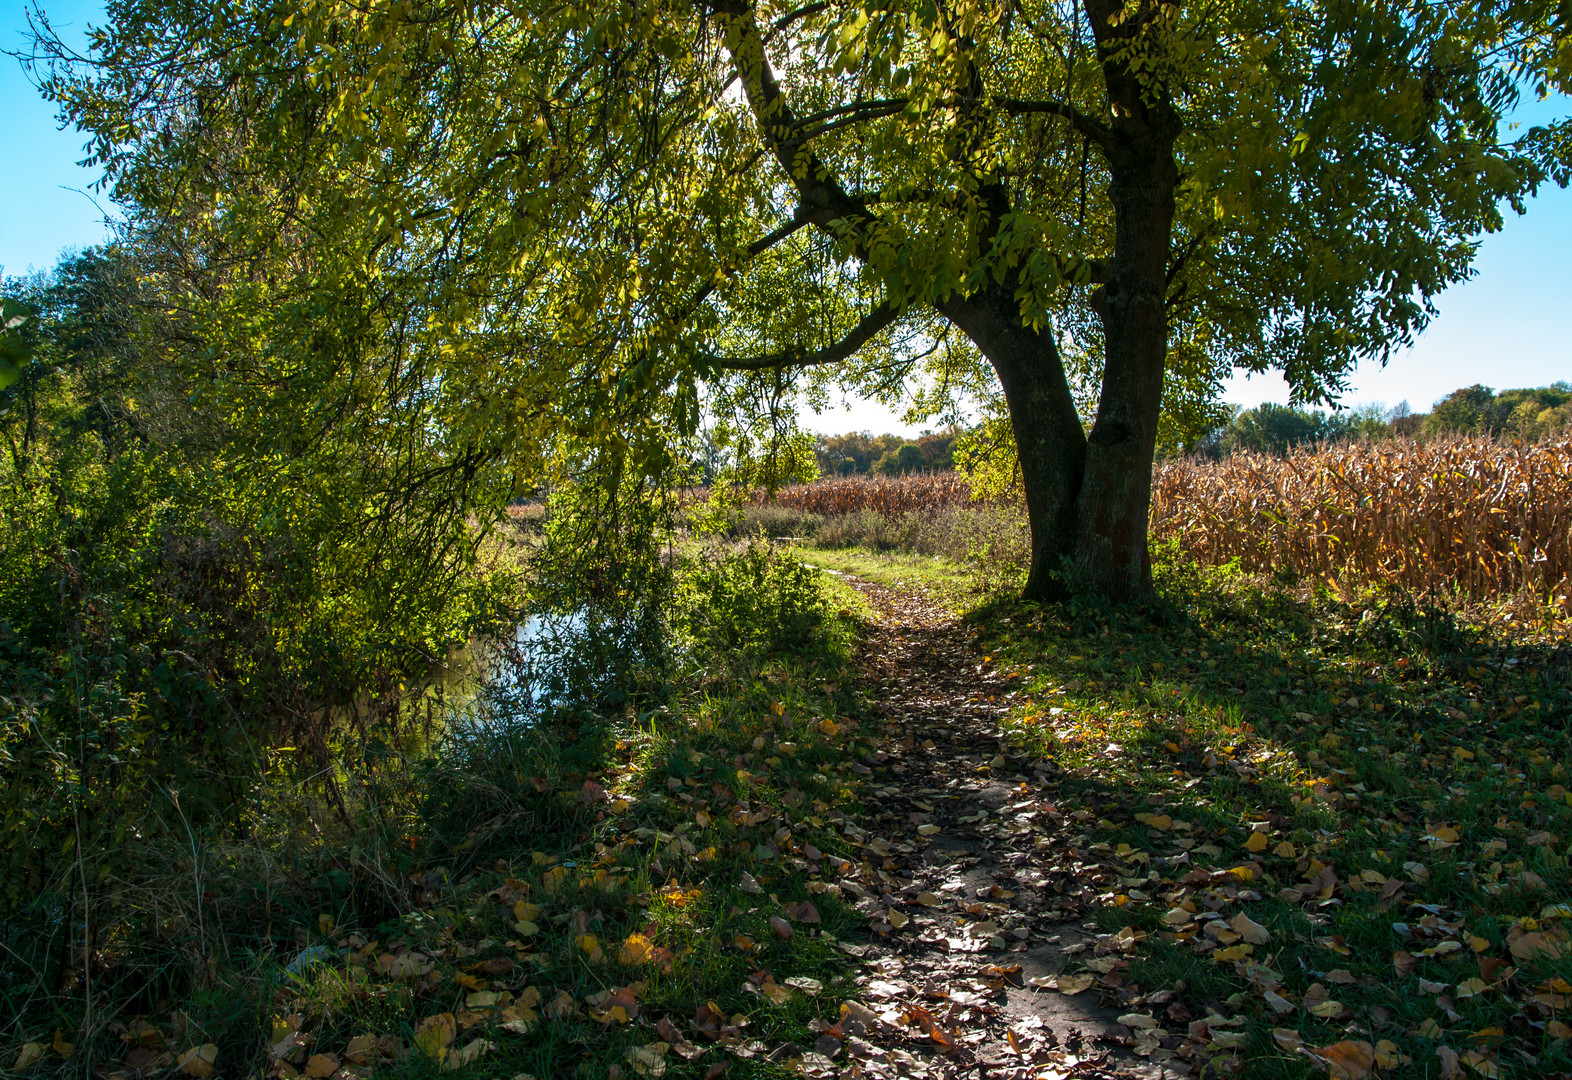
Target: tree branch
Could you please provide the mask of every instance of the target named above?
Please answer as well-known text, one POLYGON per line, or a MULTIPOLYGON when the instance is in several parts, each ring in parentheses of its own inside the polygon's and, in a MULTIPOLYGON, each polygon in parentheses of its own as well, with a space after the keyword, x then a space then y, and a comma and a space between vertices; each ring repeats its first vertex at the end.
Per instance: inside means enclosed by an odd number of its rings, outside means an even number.
POLYGON ((991 103, 1002 111, 1012 115, 1024 115, 1037 114, 1055 116, 1068 120, 1079 131, 1105 150, 1109 148, 1112 133, 1104 125, 1067 103, 1055 101, 1038 101, 1009 98, 994 98, 991 103))
POLYGON ((731 371, 763 371, 837 363, 850 358, 880 332, 895 322, 900 312, 888 303, 881 303, 868 314, 840 342, 811 352, 798 348, 752 358, 728 358, 699 353, 697 360, 713 369, 731 371))

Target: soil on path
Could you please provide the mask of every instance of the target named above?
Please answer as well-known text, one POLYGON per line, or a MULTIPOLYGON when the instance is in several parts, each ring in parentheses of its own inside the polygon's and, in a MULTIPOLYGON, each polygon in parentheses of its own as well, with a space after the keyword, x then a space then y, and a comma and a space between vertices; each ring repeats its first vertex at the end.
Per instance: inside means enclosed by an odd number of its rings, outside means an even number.
MULTIPOLYGON (((1097 816, 1050 765, 1011 757, 999 730, 1015 692, 1012 681, 977 651, 967 626, 934 602, 847 577, 870 601, 878 615, 864 645, 863 688, 887 724, 882 749, 867 760, 872 798, 861 821, 867 828, 847 827, 848 840, 863 846, 880 886, 848 888, 871 923, 868 945, 845 945, 865 966, 853 1011, 862 1014, 844 1048, 854 1065, 850 1075, 1002 1078, 1179 1076, 1189 1070, 1146 1031, 1133 1030, 1118 1019, 1139 1009, 1159 1012, 1174 999, 1170 990, 1132 985, 1122 957, 1135 946, 1127 931, 1103 932, 1089 914, 1122 883, 1112 859, 1090 847, 1082 831, 1097 816)), ((1175 1001, 1166 1020, 1180 1030, 1190 1018, 1175 1001)))

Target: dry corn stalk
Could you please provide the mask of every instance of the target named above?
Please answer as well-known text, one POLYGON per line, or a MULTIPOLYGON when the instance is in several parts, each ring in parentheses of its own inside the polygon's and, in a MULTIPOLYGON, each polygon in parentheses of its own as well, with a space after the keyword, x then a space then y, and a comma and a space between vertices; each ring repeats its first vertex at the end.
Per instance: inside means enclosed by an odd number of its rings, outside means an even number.
POLYGON ((1390 584, 1421 593, 1459 592, 1481 600, 1528 595, 1572 607, 1572 437, 1531 444, 1501 442, 1485 437, 1459 437, 1420 443, 1404 440, 1334 445, 1277 458, 1242 452, 1220 462, 1186 459, 1159 464, 1153 481, 1152 538, 1177 537, 1184 550, 1205 564, 1219 565, 1237 558, 1244 569, 1267 573, 1284 567, 1338 584, 1390 584))

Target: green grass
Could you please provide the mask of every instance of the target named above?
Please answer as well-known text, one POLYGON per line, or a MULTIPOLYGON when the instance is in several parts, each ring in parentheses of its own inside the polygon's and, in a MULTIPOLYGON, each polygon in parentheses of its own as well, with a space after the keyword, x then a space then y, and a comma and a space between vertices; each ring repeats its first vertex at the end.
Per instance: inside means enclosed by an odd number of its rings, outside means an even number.
POLYGON ((927 556, 903 552, 875 552, 865 548, 825 549, 798 546, 791 553, 809 565, 850 575, 896 590, 910 593, 960 610, 977 604, 987 595, 967 568, 941 556, 927 556))
POLYGON ((1572 995, 1552 980, 1572 978, 1569 856, 1572 798, 1567 792, 1572 671, 1565 643, 1500 636, 1390 598, 1305 597, 1223 572, 1169 566, 1160 573, 1163 602, 1139 611, 997 603, 972 615, 981 648, 1018 677, 1024 694, 1008 725, 1018 748, 1065 771, 1086 818, 1085 844, 1117 858, 1127 871, 1101 899, 1103 926, 1146 933, 1119 978, 1150 991, 1174 987, 1191 1020, 1213 1011, 1241 1018, 1245 1040, 1236 1050, 1158 1011, 1166 1049, 1197 1061, 1234 1061, 1251 1075, 1299 1077, 1327 1071, 1292 1045, 1322 1047, 1344 1041, 1374 1044, 1391 1075, 1438 1076, 1447 1049, 1478 1075, 1536 1075, 1572 1068, 1565 1017, 1572 995), (1243 913, 1269 935, 1256 945, 1232 935, 1209 941, 1204 931, 1211 910, 1229 919, 1243 913))

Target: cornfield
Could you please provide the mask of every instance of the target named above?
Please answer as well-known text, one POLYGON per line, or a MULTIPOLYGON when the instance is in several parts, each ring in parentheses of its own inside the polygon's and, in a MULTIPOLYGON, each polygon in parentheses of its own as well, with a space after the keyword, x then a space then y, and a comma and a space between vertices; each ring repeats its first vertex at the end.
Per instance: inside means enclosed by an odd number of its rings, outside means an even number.
POLYGON ((895 477, 860 475, 852 477, 825 479, 808 485, 795 485, 778 490, 772 497, 765 491, 755 492, 749 501, 755 504, 772 503, 808 513, 831 516, 870 510, 889 517, 896 517, 912 511, 924 511, 971 502, 970 482, 958 472, 910 474, 895 477))
POLYGON ((1529 595, 1568 606, 1572 582, 1572 437, 1531 444, 1506 443, 1479 436, 1417 443, 1403 440, 1335 445, 1278 458, 1238 453, 1220 462, 1181 460, 1159 464, 1154 477, 1152 539, 1176 538, 1190 556, 1213 566, 1237 559, 1246 571, 1269 572, 1284 568, 1340 584, 1386 583, 1424 594, 1453 591, 1478 600, 1529 595))

